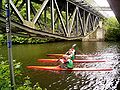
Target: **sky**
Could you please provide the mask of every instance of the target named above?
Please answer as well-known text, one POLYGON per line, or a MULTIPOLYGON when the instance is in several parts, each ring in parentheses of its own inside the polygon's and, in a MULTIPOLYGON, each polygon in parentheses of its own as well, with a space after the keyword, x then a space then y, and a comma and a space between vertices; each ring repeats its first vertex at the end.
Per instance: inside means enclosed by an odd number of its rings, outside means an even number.
MULTIPOLYGON (((98 5, 102 7, 102 6, 104 7, 106 7, 104 6, 109 7, 109 5, 107 1, 108 0, 94 0, 98 5)), ((104 12, 108 15, 104 15, 107 17, 115 16, 113 12, 114 11, 101 11, 101 13, 105 13, 104 12)))
POLYGON ((98 5, 103 6, 109 6, 108 2, 106 1, 108 0, 94 0, 98 5))

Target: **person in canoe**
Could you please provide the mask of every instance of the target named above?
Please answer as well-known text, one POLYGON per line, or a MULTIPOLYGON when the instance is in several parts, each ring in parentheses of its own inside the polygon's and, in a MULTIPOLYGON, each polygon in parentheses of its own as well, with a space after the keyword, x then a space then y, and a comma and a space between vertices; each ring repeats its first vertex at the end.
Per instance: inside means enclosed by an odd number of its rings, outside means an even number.
POLYGON ((69 55, 64 55, 62 59, 60 59, 61 63, 60 67, 63 68, 68 69, 72 69, 74 66, 73 60, 71 60, 71 56, 69 55))
POLYGON ((66 53, 66 55, 70 55, 72 61, 73 60, 75 59, 76 51, 76 44, 74 44, 71 49, 69 49, 66 53))
POLYGON ((73 59, 74 61, 76 53, 75 47, 76 49, 76 44, 74 44, 71 49, 68 50, 65 55, 62 55, 64 56, 60 59, 61 63, 60 67, 62 68, 66 68, 71 69, 74 67, 73 59))

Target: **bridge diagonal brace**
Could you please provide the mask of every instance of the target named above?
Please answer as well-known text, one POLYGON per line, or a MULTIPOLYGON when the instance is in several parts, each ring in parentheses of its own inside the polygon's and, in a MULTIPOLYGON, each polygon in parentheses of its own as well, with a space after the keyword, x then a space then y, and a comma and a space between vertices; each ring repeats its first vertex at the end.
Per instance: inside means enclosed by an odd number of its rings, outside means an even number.
POLYGON ((69 12, 69 4, 67 0, 66 3, 66 29, 68 33, 68 38, 70 34, 69 33, 69 21, 68 23, 69 17, 68 18, 69 12))
POLYGON ((87 16, 87 17, 84 29, 84 34, 86 34, 87 30, 86 32, 88 25, 90 14, 90 12, 87 16))
POLYGON ((37 12, 31 3, 30 2, 31 11, 33 14, 35 16, 37 12))
POLYGON ((90 23, 93 31, 93 22, 92 15, 90 15, 90 23))
POLYGON ((73 25, 75 18, 76 13, 76 9, 75 9, 72 16, 72 21, 70 27, 70 32, 68 33, 71 33, 73 26, 73 25))
POLYGON ((79 28, 78 23, 78 7, 76 5, 76 36, 78 33, 78 26, 79 28))
POLYGON ((93 25, 93 30, 96 30, 97 27, 95 26, 97 22, 98 17, 95 17, 95 19, 93 25))
POLYGON ((18 8, 18 11, 20 11, 20 9, 24 6, 25 2, 23 1, 18 8))
MULTIPOLYGON (((33 14, 35 16, 37 12, 36 10, 30 2, 31 11, 33 14)), ((42 28, 41 24, 43 23, 38 19, 37 22, 40 28, 42 28)))
MULTIPOLYGON (((58 16, 55 18, 54 25, 58 23, 57 22, 59 18, 58 16)), ((55 11, 55 16, 57 14, 55 11)))
POLYGON ((14 4, 12 0, 10 0, 10 3, 15 12, 18 16, 21 21, 24 22, 24 18, 23 18, 18 10, 14 4))
MULTIPOLYGON (((23 6, 24 6, 25 2, 23 1, 19 6, 18 8, 17 6, 18 11, 20 11, 23 6)), ((12 8, 11 13, 12 14, 14 10, 12 8)), ((17 1, 16 0, 15 7, 17 5, 17 1)), ((18 0, 18 1, 19 1, 20 0, 18 0)))
POLYGON ((59 8, 57 4, 57 2, 58 1, 54 0, 58 14, 58 15, 60 19, 60 21, 64 30, 65 36, 69 36, 68 35, 65 25, 63 21, 62 16, 60 12, 59 8))
POLYGON ((80 11, 79 12, 79 8, 78 10, 79 22, 80 23, 81 31, 81 35, 85 36, 84 35, 84 33, 83 29, 84 25, 83 27, 83 22, 80 11))
POLYGON ((40 9, 39 9, 37 13, 33 19, 32 22, 35 24, 43 11, 49 0, 45 0, 42 5, 40 9))
MULTIPOLYGON (((16 0, 15 5, 14 3, 15 7, 17 5, 19 0, 16 0)), ((12 14, 14 10, 12 8, 11 13, 12 14)))

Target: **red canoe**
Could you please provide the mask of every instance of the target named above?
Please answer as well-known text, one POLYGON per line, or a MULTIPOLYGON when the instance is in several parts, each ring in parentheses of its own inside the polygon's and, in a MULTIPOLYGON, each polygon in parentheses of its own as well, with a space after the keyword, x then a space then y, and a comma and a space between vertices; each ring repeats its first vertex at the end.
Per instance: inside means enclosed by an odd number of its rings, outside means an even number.
MULTIPOLYGON (((66 54, 47 54, 47 56, 54 58, 57 58, 64 57, 62 56, 66 54)), ((88 55, 82 54, 78 54, 74 56, 79 57, 91 57, 100 56, 102 56, 97 54, 95 55, 90 55, 92 54, 88 55)))
POLYGON ((54 58, 59 58, 64 57, 62 56, 66 54, 47 54, 47 56, 54 58))
MULTIPOLYGON (((105 62, 107 60, 73 60, 74 63, 88 63, 101 62, 105 62)), ((58 62, 60 60, 56 59, 38 59, 38 62, 42 62, 51 63, 58 62)))
POLYGON ((108 68, 79 68, 67 69, 61 68, 58 66, 27 66, 28 69, 39 70, 48 70, 61 71, 112 71, 114 69, 108 68))

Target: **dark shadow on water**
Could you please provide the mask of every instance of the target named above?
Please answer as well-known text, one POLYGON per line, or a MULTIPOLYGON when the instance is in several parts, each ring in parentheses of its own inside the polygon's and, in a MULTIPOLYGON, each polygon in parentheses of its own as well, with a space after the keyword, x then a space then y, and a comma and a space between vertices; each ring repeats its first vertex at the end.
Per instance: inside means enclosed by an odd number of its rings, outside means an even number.
POLYGON ((117 90, 120 90, 120 81, 117 86, 117 90))

